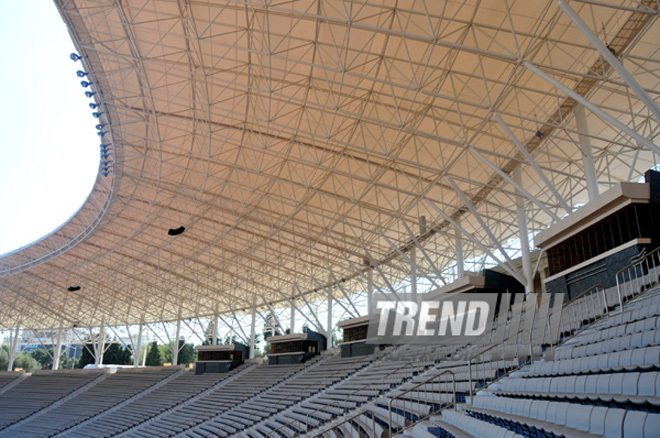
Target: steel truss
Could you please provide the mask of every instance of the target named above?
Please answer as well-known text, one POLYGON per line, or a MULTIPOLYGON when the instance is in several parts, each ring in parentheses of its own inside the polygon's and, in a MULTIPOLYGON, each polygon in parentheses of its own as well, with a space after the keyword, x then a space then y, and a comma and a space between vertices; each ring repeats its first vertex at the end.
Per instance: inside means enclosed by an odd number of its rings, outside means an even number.
POLYGON ((657 165, 660 79, 658 3, 654 1, 553 0, 480 2, 304 0, 298 2, 95 0, 55 0, 94 83, 95 99, 111 129, 115 163, 111 178, 99 178, 86 204, 66 225, 33 245, 0 257, 0 327, 70 330, 123 331, 119 338, 145 349, 147 334, 165 343, 181 336, 200 344, 210 330, 216 340, 231 334, 248 343, 267 321, 298 331, 304 326, 331 335, 338 319, 365 314, 374 291, 418 292, 444 285, 469 272, 497 265, 532 290, 537 268, 529 257, 529 238, 617 182, 636 180, 644 170, 657 165), (168 228, 187 227, 181 236, 167 236, 168 228), (67 291, 70 285, 81 285, 80 292, 67 291))

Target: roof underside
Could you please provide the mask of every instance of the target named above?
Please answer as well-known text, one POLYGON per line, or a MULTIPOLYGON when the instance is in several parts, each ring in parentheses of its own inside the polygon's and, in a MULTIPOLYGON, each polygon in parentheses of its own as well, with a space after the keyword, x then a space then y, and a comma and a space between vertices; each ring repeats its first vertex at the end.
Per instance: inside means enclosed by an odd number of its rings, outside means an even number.
MULTIPOLYGON (((250 307, 274 306, 301 294, 310 302, 332 283, 338 296, 366 289, 365 258, 377 266, 376 285, 397 284, 410 274, 406 249, 414 235, 424 250, 417 251, 418 270, 435 275, 455 261, 455 222, 460 220, 468 258, 499 249, 518 234, 516 206, 520 197, 509 179, 519 172, 530 232, 540 230, 588 199, 575 114, 578 104, 523 63, 535 66, 652 142, 657 137, 659 121, 552 0, 454 1, 365 1, 314 0, 257 2, 231 1, 55 0, 94 83, 92 87, 111 127, 114 167, 109 177, 100 176, 87 204, 65 226, 35 244, 0 258, 0 327, 123 324, 245 311, 250 307), (524 158, 505 126, 534 159, 524 158), (172 238, 166 231, 184 225, 187 231, 172 238), (426 233, 418 227, 422 216, 426 218, 426 233), (72 284, 82 287, 78 292, 66 291, 72 284)), ((660 86, 656 1, 615 1, 606 7, 590 1, 569 3, 657 103, 660 86)), ((648 148, 588 110, 586 114, 601 190, 616 182, 634 180, 656 162, 648 148)))

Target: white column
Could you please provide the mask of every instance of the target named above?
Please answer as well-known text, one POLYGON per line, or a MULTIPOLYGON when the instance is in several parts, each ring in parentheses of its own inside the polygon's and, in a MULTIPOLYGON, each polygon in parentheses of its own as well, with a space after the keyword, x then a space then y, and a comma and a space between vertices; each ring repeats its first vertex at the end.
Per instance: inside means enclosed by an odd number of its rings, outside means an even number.
POLYGON ((212 340, 212 344, 217 346, 218 342, 218 319, 219 321, 217 309, 214 315, 213 323, 212 340))
POLYGON ((327 323, 326 330, 326 335, 327 341, 326 346, 328 350, 332 348, 332 333, 333 329, 332 324, 332 315, 333 297, 332 288, 330 285, 327 290, 328 298, 327 297, 328 302, 327 323))
MULTIPOLYGON (((526 293, 533 292, 534 285, 533 284, 530 248, 529 245, 529 236, 527 220, 527 215, 522 194, 519 193, 516 199, 519 230, 519 236, 521 243, 521 253, 523 268, 523 276, 526 283, 525 287, 526 293)), ((520 186, 522 183, 521 179, 522 179, 520 166, 514 170, 513 178, 520 186)))
POLYGON ((103 365, 103 357, 105 345, 105 338, 106 334, 105 332, 104 321, 102 321, 100 327, 99 334, 94 345, 95 365, 103 365))
POLYGON ((371 315, 372 311, 372 304, 374 288, 373 277, 373 268, 370 267, 370 261, 366 258, 363 263, 370 268, 367 271, 367 280, 368 278, 367 287, 368 314, 371 315))
POLYGON ((254 358, 255 344, 256 318, 256 310, 253 306, 250 334, 249 343, 249 358, 252 359, 254 358))
POLYGON ((294 334, 295 332, 295 309, 296 311, 295 304, 295 298, 292 298, 290 302, 290 325, 289 323, 290 330, 290 334, 294 334))
POLYGON ((133 358, 134 366, 136 369, 139 365, 141 354, 142 343, 143 325, 143 319, 142 317, 139 326, 137 340, 136 344, 133 349, 133 358))
POLYGON ((16 352, 18 345, 18 340, 19 336, 20 328, 21 327, 17 326, 14 333, 13 332, 10 338, 9 353, 9 358, 7 371, 13 371, 14 362, 16 357, 16 352))
POLYGON ((181 323, 181 311, 180 309, 178 315, 177 319, 176 332, 174 340, 174 344, 172 349, 173 357, 172 365, 177 367, 178 363, 179 343, 179 342, 181 323))
POLYGON ((583 164, 589 200, 592 200, 599 195, 599 190, 593 151, 589 135, 589 131, 585 113, 584 107, 580 105, 575 112, 579 141, 582 154, 583 164))
POLYGON ((410 266, 410 272, 411 294, 414 300, 416 300, 417 294, 417 277, 416 254, 416 249, 413 245, 409 252, 410 266))
POLYGON ((57 331, 57 337, 56 344, 53 351, 53 359, 52 370, 59 370, 59 364, 61 355, 62 341, 62 326, 61 322, 57 331))
POLYGON ((149 336, 147 336, 145 340, 146 341, 145 346, 143 353, 142 360, 142 366, 146 366, 146 359, 149 347, 150 347, 149 340, 149 336))
MULTIPOLYGON (((463 242, 460 230, 455 226, 455 241, 456 251, 457 273, 457 280, 465 276, 464 267, 464 259, 463 242)), ((460 225, 460 218, 456 219, 456 223, 460 225)))

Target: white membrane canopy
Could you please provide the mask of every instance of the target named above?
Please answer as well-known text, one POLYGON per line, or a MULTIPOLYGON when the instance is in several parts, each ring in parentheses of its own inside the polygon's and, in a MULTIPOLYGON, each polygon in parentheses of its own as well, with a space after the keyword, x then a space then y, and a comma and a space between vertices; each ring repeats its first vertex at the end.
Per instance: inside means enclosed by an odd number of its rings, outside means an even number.
POLYGON ((109 124, 104 142, 112 142, 110 173, 99 177, 87 203, 67 224, 31 246, 0 257, 0 327, 90 326, 165 321, 213 314, 238 314, 266 308, 325 299, 329 288, 340 298, 365 289, 369 268, 378 287, 394 287, 410 275, 410 247, 419 245, 415 258, 417 272, 443 284, 438 274, 455 263, 457 223, 467 258, 503 253, 519 235, 517 209, 522 198, 530 233, 543 229, 589 199, 580 141, 590 141, 601 191, 619 181, 634 181, 656 162, 660 68, 657 1, 572 0, 566 5, 586 24, 581 30, 555 0, 419 1, 350 1, 328 0, 272 1, 55 0, 92 81, 101 121, 109 124), (623 67, 625 75, 615 70, 586 35, 594 34, 623 67), (577 126, 576 114, 584 108, 587 129, 577 126), (182 225, 186 231, 175 237, 167 232, 182 225), (426 229, 420 230, 420 217, 425 217, 426 229))

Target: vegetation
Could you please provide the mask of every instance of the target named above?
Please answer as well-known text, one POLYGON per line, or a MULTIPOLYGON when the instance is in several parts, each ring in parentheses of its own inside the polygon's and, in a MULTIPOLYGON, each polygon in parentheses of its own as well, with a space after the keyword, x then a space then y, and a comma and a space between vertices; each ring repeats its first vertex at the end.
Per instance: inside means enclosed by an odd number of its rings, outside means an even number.
MULTIPOLYGON (((196 361, 197 356, 197 352, 194 348, 193 344, 187 343, 183 340, 179 340, 178 365, 187 365, 196 361)), ((167 343, 169 344, 159 346, 160 354, 163 359, 165 363, 173 363, 173 355, 172 351, 174 346, 173 342, 167 343)))
POLYGON ((157 342, 153 341, 150 345, 149 343, 148 351, 145 364, 147 366, 162 366, 164 362, 162 356, 158 347, 157 342))
MULTIPOLYGON (((124 365, 133 365, 132 356, 132 351, 130 347, 125 347, 116 341, 115 341, 108 345, 103 355, 103 364, 124 365)), ((88 343, 83 350, 80 358, 77 364, 77 368, 82 368, 86 365, 96 363, 91 353, 93 350, 93 345, 88 343)))

